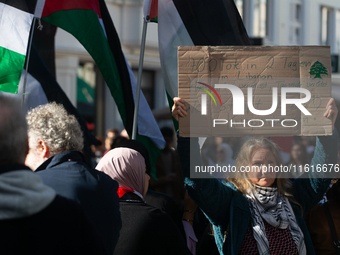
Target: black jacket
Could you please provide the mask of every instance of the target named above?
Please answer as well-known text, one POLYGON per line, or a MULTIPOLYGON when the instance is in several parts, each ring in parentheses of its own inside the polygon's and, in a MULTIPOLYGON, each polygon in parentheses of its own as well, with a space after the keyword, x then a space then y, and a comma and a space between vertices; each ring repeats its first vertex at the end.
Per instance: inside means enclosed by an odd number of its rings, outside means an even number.
POLYGON ((45 184, 51 187, 60 195, 79 202, 84 209, 88 217, 95 227, 109 254, 113 254, 114 249, 118 239, 121 226, 118 197, 117 192, 118 186, 117 182, 113 180, 106 174, 90 168, 86 165, 82 154, 77 151, 68 151, 54 155, 37 168, 36 172, 42 179, 45 184))
POLYGON ((145 196, 145 200, 147 204, 159 209, 167 213, 178 227, 184 239, 186 239, 186 237, 183 226, 182 221, 182 216, 183 212, 178 207, 174 200, 169 196, 165 193, 157 192, 149 188, 145 196))
POLYGON ((34 201, 32 200, 38 200, 42 201, 43 196, 39 198, 35 192, 34 186, 42 188, 42 184, 40 178, 32 180, 32 178, 27 178, 29 174, 36 176, 30 169, 23 165, 13 165, 11 166, 0 166, 1 186, 1 201, 0 212, 1 216, 0 225, 0 253, 4 255, 22 254, 33 255, 39 255, 52 254, 50 255, 68 254, 72 255, 77 254, 98 255, 107 254, 93 226, 89 221, 83 210, 79 204, 69 199, 53 194, 49 203, 41 209, 36 211, 31 211, 34 201), (10 186, 3 176, 7 172, 15 172, 17 181, 12 181, 10 186), (22 208, 22 199, 28 200, 27 207, 22 208), (21 181, 20 176, 25 176, 26 181, 21 181))
POLYGON ((120 207, 122 222, 122 227, 117 245, 114 254, 117 255, 138 255, 142 254, 155 255, 174 255, 191 254, 187 248, 184 240, 175 224, 170 217, 166 213, 143 202, 143 200, 138 196, 128 191, 120 200, 120 207))
POLYGON ((97 255, 102 254, 108 254, 105 250, 93 226, 89 221, 82 208, 75 202, 57 195, 50 205, 38 213, 31 216, 17 219, 5 220, 0 220, 0 237, 1 254, 8 255, 18 254, 37 255, 43 255, 47 254, 51 255, 68 254, 72 255, 79 254, 97 255))

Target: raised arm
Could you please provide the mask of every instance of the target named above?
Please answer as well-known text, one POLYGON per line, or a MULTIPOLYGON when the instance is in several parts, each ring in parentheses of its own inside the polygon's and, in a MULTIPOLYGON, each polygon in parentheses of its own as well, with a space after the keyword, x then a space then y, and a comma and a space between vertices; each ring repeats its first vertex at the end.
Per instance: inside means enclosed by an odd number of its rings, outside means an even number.
POLYGON ((332 97, 327 104, 324 116, 332 120, 332 124, 333 132, 332 136, 321 136, 316 138, 316 145, 313 158, 310 165, 309 170, 303 177, 307 175, 310 178, 300 178, 293 182, 294 189, 294 198, 304 207, 304 213, 308 213, 321 199, 327 189, 334 174, 335 166, 337 162, 338 148, 338 133, 334 126, 338 114, 338 110, 335 104, 335 101, 332 97))
MULTIPOLYGON (((203 178, 205 173, 202 173, 202 178, 190 178, 190 173, 194 173, 195 169, 195 166, 204 166, 201 157, 197 138, 192 138, 178 137, 178 153, 179 155, 182 173, 184 180, 185 187, 189 195, 202 210, 213 224, 217 225, 228 217, 231 198, 236 191, 222 183, 208 174, 207 178, 203 178)), ((178 120, 179 117, 184 117, 187 115, 184 107, 184 101, 179 98, 174 98, 173 114, 174 118, 178 120)))

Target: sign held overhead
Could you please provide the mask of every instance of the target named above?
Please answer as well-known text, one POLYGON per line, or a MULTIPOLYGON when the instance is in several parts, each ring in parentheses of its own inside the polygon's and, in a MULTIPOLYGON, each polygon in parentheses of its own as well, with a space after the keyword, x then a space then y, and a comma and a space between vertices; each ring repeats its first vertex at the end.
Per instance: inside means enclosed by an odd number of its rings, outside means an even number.
POLYGON ((179 96, 184 99, 188 113, 188 117, 180 119, 180 136, 187 136, 280 136, 303 135, 311 136, 332 134, 332 128, 331 121, 324 117, 325 107, 331 95, 331 71, 330 50, 329 46, 277 46, 273 47, 243 46, 179 46, 178 51, 178 74, 179 96))

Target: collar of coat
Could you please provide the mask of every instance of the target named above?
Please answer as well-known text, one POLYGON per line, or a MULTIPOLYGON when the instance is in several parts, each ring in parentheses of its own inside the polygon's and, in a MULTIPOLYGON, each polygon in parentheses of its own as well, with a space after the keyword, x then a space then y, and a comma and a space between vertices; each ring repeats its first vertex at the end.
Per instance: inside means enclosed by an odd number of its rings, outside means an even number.
POLYGON ((66 151, 57 154, 49 158, 40 165, 35 171, 35 172, 47 169, 56 166, 65 162, 70 161, 81 162, 85 164, 85 160, 84 156, 81 152, 77 151, 66 151))
POLYGON ((121 202, 128 202, 141 203, 145 203, 141 197, 136 194, 132 192, 127 192, 118 200, 121 202))

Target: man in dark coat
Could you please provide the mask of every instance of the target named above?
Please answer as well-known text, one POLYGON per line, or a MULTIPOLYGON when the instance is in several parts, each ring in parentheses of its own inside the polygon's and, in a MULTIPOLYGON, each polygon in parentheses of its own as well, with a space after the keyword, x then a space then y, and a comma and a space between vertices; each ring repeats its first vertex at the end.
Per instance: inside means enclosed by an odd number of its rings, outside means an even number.
POLYGON ((77 120, 73 115, 69 115, 63 107, 55 103, 44 105, 30 110, 27 115, 29 143, 29 151, 25 163, 39 175, 45 184, 53 188, 58 194, 79 202, 95 227, 109 254, 113 254, 114 249, 118 239, 121 226, 118 197, 117 193, 118 183, 103 173, 88 167, 81 152, 83 145, 83 135, 77 120))
POLYGON ((82 208, 75 202, 57 195, 53 189, 43 184, 41 178, 24 165, 25 159, 28 149, 27 125, 24 114, 21 109, 21 102, 17 101, 12 98, 0 95, 0 217, 0 240, 1 254, 107 254, 93 226, 86 217, 82 208))

